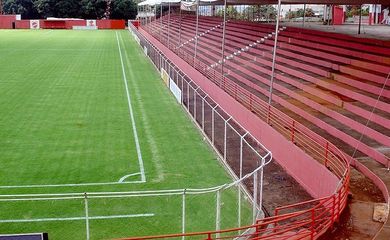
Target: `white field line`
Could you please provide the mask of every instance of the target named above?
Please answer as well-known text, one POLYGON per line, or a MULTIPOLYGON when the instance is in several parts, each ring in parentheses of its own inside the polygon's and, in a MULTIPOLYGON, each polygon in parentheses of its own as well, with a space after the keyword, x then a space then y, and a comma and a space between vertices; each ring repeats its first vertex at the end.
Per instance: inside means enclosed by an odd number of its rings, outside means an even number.
POLYGON ((117 182, 112 182, 90 183, 81 183, 75 184, 71 183, 67 184, 42 184, 20 185, 10 185, 0 186, 0 189, 26 188, 35 188, 58 187, 66 187, 89 186, 102 186, 106 185, 129 184, 134 184, 145 183, 146 181, 144 166, 142 158, 142 154, 140 148, 135 122, 133 114, 130 96, 128 89, 126 74, 124 70, 124 66, 123 62, 122 55, 117 32, 116 33, 116 37, 118 45, 119 53, 121 61, 122 70, 123 78, 125 84, 128 103, 130 116, 133 128, 133 132, 135 140, 138 158, 141 173, 136 173, 130 174, 124 176, 117 182), (123 181, 127 178, 131 176, 137 175, 141 174, 141 180, 129 181, 123 181))
MULTIPOLYGON (((152 155, 152 160, 155 165, 157 174, 157 178, 153 179, 152 182, 163 182, 165 178, 160 154, 159 149, 151 131, 151 129, 149 121, 148 116, 145 110, 144 102, 139 99, 142 99, 142 95, 138 85, 137 81, 133 81, 129 83, 132 84, 134 89, 134 94, 135 98, 138 102, 137 103, 138 108, 139 106, 140 116, 141 116, 144 128, 144 135, 146 136, 152 155)), ((132 70, 130 59, 126 50, 124 52, 124 56, 129 70, 130 78, 135 79, 134 73, 132 70)), ((138 52, 139 55, 142 55, 141 58, 144 56, 144 52, 138 52)), ((130 34, 128 39, 132 39, 130 34)), ((151 62, 150 58, 146 58, 151 62)), ((120 39, 123 42, 122 36, 120 39)), ((152 66, 156 66, 153 63, 152 66)))
POLYGON ((122 177, 118 182, 119 183, 123 183, 126 178, 133 176, 139 175, 142 173, 132 173, 134 174, 129 174, 122 177))
POLYGON ((144 181, 139 180, 139 181, 119 182, 111 182, 93 183, 89 183, 69 184, 56 184, 30 185, 16 185, 4 186, 0 186, 0 189, 4 189, 21 188, 35 188, 54 187, 68 187, 87 186, 98 186, 109 185, 126 184, 145 183, 145 181, 144 181))
MULTIPOLYGON (((30 219, 16 219, 0 220, 0 223, 15 223, 34 222, 39 222, 58 221, 69 221, 84 220, 87 218, 85 217, 70 217, 66 218, 50 218, 30 219)), ((89 220, 113 219, 124 218, 129 218, 148 217, 152 217, 156 214, 151 213, 148 213, 144 214, 138 214, 120 215, 104 216, 100 216, 88 217, 89 220)))
POLYGON ((119 54, 121 63, 123 80, 125 85, 125 88, 127 96, 129 111, 133 129, 133 133, 135 141, 138 159, 141 175, 141 181, 146 182, 146 178, 145 173, 141 150, 140 147, 138 135, 134 118, 130 95, 128 88, 127 79, 125 71, 124 63, 123 62, 122 51, 120 45, 118 36, 118 32, 116 32, 116 36, 119 54))

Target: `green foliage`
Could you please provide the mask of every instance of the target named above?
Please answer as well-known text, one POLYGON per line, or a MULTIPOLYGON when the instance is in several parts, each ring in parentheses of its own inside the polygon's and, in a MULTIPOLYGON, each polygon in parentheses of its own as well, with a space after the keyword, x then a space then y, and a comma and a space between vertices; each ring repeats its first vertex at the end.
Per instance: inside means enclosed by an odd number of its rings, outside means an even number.
MULTIPOLYGON (((302 18, 304 15, 304 9, 299 9, 295 11, 290 11, 286 14, 286 18, 290 19, 295 18, 302 18)), ((314 10, 310 8, 306 8, 305 15, 305 17, 314 17, 315 15, 314 10)))
POLYGON ((104 14, 107 7, 107 1, 105 0, 81 0, 81 6, 82 18, 91 19, 100 19, 104 17, 104 14))
POLYGON ((131 19, 135 19, 135 18, 137 14, 137 4, 132 0, 114 0, 112 1, 111 12, 111 18, 115 19, 118 18, 131 19))
POLYGON ((24 19, 55 17, 94 19, 110 18, 117 19, 134 19, 137 13, 137 8, 135 0, 3 0, 4 13, 9 14, 21 14, 24 19))
MULTIPOLYGON (((359 16, 360 14, 360 6, 358 5, 347 5, 346 10, 346 16, 349 18, 355 16, 359 16)), ((368 16, 369 14, 369 8, 366 7, 362 7, 362 16, 368 16)))
POLYGON ((35 0, 34 5, 38 13, 45 18, 50 17, 76 17, 80 16, 80 1, 76 0, 35 0))
POLYGON ((269 19, 271 20, 276 19, 277 11, 275 7, 271 5, 255 5, 247 7, 244 11, 244 15, 249 16, 253 16, 254 20, 269 19))
POLYGON ((34 1, 28 0, 4 0, 3 3, 3 10, 5 13, 12 14, 21 14, 23 19, 24 18, 36 18, 39 16, 38 13, 34 7, 33 2, 34 1))
MULTIPOLYGON (((241 15, 234 6, 228 6, 226 12, 227 19, 228 18, 236 19, 240 17, 241 15)), ((224 16, 224 10, 223 8, 221 9, 217 12, 217 16, 224 16)))

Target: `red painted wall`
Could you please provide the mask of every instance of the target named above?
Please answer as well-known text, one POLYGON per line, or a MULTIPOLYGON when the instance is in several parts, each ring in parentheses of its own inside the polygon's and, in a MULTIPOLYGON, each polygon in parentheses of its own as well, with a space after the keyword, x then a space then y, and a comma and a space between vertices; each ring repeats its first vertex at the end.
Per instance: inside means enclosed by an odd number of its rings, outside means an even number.
POLYGON ((98 27, 98 29, 125 29, 125 20, 97 20, 96 23, 98 27))
POLYGON ((257 139, 272 151, 274 159, 311 194, 314 198, 324 197, 333 194, 339 180, 323 166, 309 156, 298 147, 293 144, 267 124, 259 119, 258 117, 243 106, 217 86, 188 64, 150 35, 141 29, 140 33, 146 37, 165 54, 177 66, 181 69, 222 107, 226 112, 232 116, 257 139))
POLYGON ((333 9, 333 14, 332 12, 333 20, 333 25, 342 25, 344 22, 344 12, 343 7, 339 6, 334 6, 333 9))
POLYGON ((66 22, 66 29, 73 29, 73 26, 86 26, 86 20, 69 20, 67 21, 66 22))
POLYGON ((15 22, 16 22, 16 15, 0 15, 0 29, 12 29, 12 23, 15 22))
POLYGON ((139 20, 130 20, 131 24, 132 24, 138 29, 140 24, 139 20))
MULTIPOLYGON (((86 20, 57 20, 53 21, 49 20, 40 20, 40 29, 71 29, 75 26, 86 26, 86 20)), ((0 28, 5 28, 9 29, 12 28, 12 22, 15 22, 17 29, 30 29, 30 20, 21 20, 15 21, 16 18, 13 14, 13 18, 9 16, 5 17, 1 16, 0 17, 0 28), (1 17, 4 17, 4 22, 3 20, 1 17)), ((125 29, 125 20, 97 20, 96 23, 99 29, 125 29)))
POLYGON ((16 21, 16 29, 30 29, 30 20, 18 20, 20 21, 16 21))

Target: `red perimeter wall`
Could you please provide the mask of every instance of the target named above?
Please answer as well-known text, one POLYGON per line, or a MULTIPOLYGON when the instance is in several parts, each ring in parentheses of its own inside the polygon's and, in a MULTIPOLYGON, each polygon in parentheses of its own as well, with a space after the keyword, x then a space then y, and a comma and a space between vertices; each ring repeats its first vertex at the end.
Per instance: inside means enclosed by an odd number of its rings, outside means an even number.
POLYGON ((20 21, 16 21, 16 29, 30 29, 30 20, 18 20, 20 21))
POLYGON ((98 29, 125 29, 125 20, 97 20, 96 23, 98 27, 98 29))
MULTIPOLYGON (((86 26, 86 20, 40 20, 40 29, 71 29, 75 26, 86 26)), ((0 15, 0 29, 12 29, 12 22, 15 22, 16 29, 30 29, 30 20, 16 20, 16 15, 0 15)), ((125 29, 125 20, 97 20, 96 23, 98 29, 125 29)))
POLYGON ((16 15, 0 15, 0 29, 11 29, 13 28, 12 23, 15 22, 16 22, 16 15))

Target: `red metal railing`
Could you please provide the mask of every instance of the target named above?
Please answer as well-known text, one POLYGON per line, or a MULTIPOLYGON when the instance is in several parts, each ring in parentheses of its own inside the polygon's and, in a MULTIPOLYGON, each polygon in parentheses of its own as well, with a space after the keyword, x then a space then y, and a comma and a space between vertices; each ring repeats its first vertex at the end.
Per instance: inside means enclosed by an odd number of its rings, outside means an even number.
MULTIPOLYGON (((127 240, 134 239, 151 239, 185 237, 192 237, 196 236, 205 239, 228 239, 242 236, 241 231, 243 231, 254 239, 282 239, 294 236, 294 239, 316 239, 328 230, 340 216, 347 203, 347 198, 349 189, 350 171, 349 161, 339 149, 331 143, 274 107, 266 103, 258 97, 233 81, 225 77, 215 69, 209 67, 173 44, 167 46, 184 60, 207 77, 232 97, 250 110, 284 136, 303 150, 314 159, 322 164, 340 180, 333 194, 327 197, 276 208, 274 216, 259 220, 254 225, 225 230, 182 234, 127 238, 127 240)), ((163 44, 168 45, 163 40, 163 44)))

